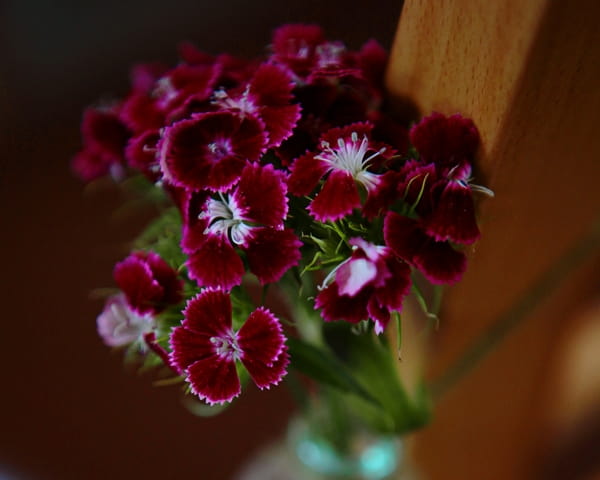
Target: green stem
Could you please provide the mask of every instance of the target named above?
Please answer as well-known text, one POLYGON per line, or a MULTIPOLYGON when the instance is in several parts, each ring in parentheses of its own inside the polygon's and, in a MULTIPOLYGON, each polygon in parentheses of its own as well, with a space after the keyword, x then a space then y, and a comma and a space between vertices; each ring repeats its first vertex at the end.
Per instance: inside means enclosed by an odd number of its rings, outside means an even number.
POLYGON ((457 384, 464 377, 474 369, 484 357, 493 351, 512 330, 516 327, 562 284, 563 280, 597 250, 600 239, 600 220, 598 220, 589 233, 567 252, 541 276, 537 283, 504 313, 500 315, 482 335, 474 341, 464 354, 437 379, 431 384, 431 392, 434 398, 438 399, 457 384))

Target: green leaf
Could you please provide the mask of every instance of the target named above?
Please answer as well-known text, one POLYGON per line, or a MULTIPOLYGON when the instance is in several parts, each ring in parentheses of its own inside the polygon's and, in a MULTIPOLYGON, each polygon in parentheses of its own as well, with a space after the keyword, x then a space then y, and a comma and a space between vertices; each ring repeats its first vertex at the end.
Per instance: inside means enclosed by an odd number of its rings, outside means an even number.
POLYGON ((347 393, 351 393, 360 397, 375 406, 379 406, 379 402, 356 380, 345 364, 329 351, 324 348, 319 348, 302 340, 294 338, 288 338, 288 345, 293 367, 316 381, 335 388, 347 393))

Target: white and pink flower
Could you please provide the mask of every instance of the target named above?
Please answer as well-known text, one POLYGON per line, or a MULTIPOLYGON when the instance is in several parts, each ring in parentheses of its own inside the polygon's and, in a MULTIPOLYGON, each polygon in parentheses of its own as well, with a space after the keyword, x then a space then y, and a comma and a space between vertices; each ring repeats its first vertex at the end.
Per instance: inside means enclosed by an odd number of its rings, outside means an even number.
POLYGON ((113 347, 119 347, 128 345, 136 342, 142 342, 145 335, 153 331, 154 325, 154 317, 150 314, 140 314, 134 311, 129 305, 124 294, 118 294, 108 299, 102 312, 97 318, 97 330, 106 345, 113 347))
POLYGON ((389 321, 392 312, 401 310, 403 301, 411 286, 410 269, 408 265, 395 256, 391 250, 384 246, 377 246, 360 238, 352 238, 349 243, 353 246, 352 255, 332 271, 325 281, 324 287, 315 299, 315 307, 322 309, 321 314, 326 321, 344 320, 355 324, 363 320, 372 319, 375 323, 375 331, 379 334, 383 332, 389 321))

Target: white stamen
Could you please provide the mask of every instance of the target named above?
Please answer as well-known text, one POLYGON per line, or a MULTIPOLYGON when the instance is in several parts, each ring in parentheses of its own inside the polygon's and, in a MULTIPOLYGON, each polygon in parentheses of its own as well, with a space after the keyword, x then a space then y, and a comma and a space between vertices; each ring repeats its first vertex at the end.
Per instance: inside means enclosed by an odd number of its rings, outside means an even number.
POLYGON ((365 134, 360 142, 357 132, 352 132, 349 142, 340 137, 337 141, 337 149, 332 149, 329 143, 325 141, 321 142, 322 153, 315 158, 327 163, 331 169, 341 170, 350 173, 356 181, 360 183, 369 191, 375 188, 379 182, 379 175, 367 171, 371 161, 385 151, 385 147, 366 158, 364 158, 369 147, 369 141, 365 134))
POLYGON ((221 357, 230 360, 239 360, 241 356, 242 351, 238 343, 237 333, 230 330, 222 336, 211 337, 210 341, 215 347, 215 353, 221 357))
POLYGON ((225 197, 220 193, 221 200, 209 199, 206 207, 206 211, 200 213, 199 219, 208 219, 209 224, 204 233, 206 234, 229 235, 233 243, 237 245, 245 244, 245 240, 250 233, 253 227, 245 223, 245 219, 242 214, 241 210, 237 205, 234 198, 230 196, 225 197))

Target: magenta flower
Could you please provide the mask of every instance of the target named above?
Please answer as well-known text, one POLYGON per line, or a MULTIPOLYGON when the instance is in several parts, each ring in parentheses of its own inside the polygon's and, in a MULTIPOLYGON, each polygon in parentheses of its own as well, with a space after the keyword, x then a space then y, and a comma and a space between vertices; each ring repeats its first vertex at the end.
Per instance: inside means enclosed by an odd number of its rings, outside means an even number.
POLYGON ((372 126, 363 122, 343 127, 331 129, 322 136, 319 152, 307 154, 298 158, 291 167, 291 173, 288 184, 292 195, 309 195, 322 177, 327 176, 322 188, 308 207, 309 212, 319 221, 334 221, 345 216, 361 205, 358 186, 362 186, 368 194, 377 189, 381 176, 368 170, 381 161, 378 157, 385 151, 386 147, 378 148, 368 139, 372 126))
POLYGON ((182 325, 173 329, 170 339, 171 353, 171 364, 185 376, 193 393, 210 404, 217 404, 229 402, 240 393, 241 387, 236 368, 238 360, 244 366, 257 386, 262 389, 278 384, 285 375, 289 359, 281 325, 274 315, 268 310, 262 307, 253 311, 240 329, 236 332, 232 327, 232 307, 229 295, 219 290, 206 289, 188 302, 184 314, 182 325))
POLYGON ((154 325, 154 321, 153 316, 149 314, 141 315, 132 310, 123 294, 119 294, 109 298, 106 303, 102 313, 97 317, 97 330, 106 345, 113 347, 118 347, 128 345, 137 341, 142 341, 145 335, 153 331, 154 325))
POLYGON ((317 59, 316 51, 318 46, 325 42, 324 34, 321 28, 316 25, 288 24, 280 27, 275 30, 273 37, 273 58, 274 60, 287 66, 299 77, 305 77, 309 75, 311 71, 315 66, 317 59))
POLYGON ((131 308, 140 314, 153 313, 160 313, 166 306, 179 303, 182 299, 183 283, 177 276, 177 272, 170 267, 160 256, 153 252, 138 251, 133 253, 123 261, 116 264, 113 273, 114 278, 118 286, 124 293, 131 308))
POLYGON ((400 258, 419 269, 432 284, 450 284, 459 281, 466 268, 466 256, 461 252, 457 251, 447 242, 439 242, 427 235, 420 221, 399 215, 390 211, 386 216, 384 222, 384 236, 386 245, 400 258))
POLYGON ((243 90, 236 92, 226 92, 222 90, 216 92, 216 104, 223 108, 239 111, 243 116, 248 115, 257 116, 264 123, 268 138, 267 148, 278 146, 290 136, 300 116, 300 105, 290 103, 293 98, 292 91, 294 86, 291 73, 283 66, 271 64, 262 64, 256 71, 252 79, 243 90))
POLYGON ((227 194, 220 194, 218 198, 208 198, 204 195, 199 194, 191 198, 205 202, 194 219, 196 208, 191 202, 188 206, 188 223, 184 229, 182 247, 189 256, 187 264, 190 276, 202 286, 227 289, 240 284, 245 271, 243 263, 235 248, 240 249, 245 255, 251 272, 255 274, 262 284, 277 281, 290 268, 299 262, 301 243, 291 229, 283 228, 288 209, 286 193, 285 173, 274 169, 272 165, 262 166, 255 164, 245 166, 238 184, 227 194))
POLYGON ((267 136, 262 123, 257 117, 247 115, 243 117, 232 112, 222 111, 196 114, 189 119, 180 121, 167 128, 164 133, 159 145, 159 158, 164 177, 175 185, 198 191, 205 189, 224 192, 239 180, 241 171, 248 162, 257 161, 264 152, 267 141, 267 136))
POLYGON ((331 272, 325 283, 333 279, 316 297, 315 306, 321 309, 323 318, 327 321, 344 320, 355 324, 370 317, 375 323, 376 334, 382 333, 390 320, 391 311, 401 311, 403 300, 411 287, 410 269, 408 265, 396 257, 390 249, 384 246, 376 246, 360 238, 354 238, 349 241, 354 248, 351 256, 331 272))

